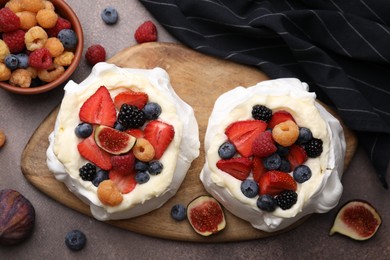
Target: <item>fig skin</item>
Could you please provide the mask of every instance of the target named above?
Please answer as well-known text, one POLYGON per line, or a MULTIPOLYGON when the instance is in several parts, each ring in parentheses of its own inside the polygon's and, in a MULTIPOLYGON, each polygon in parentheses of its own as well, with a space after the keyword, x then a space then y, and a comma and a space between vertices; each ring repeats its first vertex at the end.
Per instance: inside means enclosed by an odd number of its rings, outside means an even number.
POLYGON ((33 206, 30 201, 17 191, 10 189, 5 189, 0 191, 0 245, 15 245, 19 244, 29 237, 32 234, 35 223, 35 210, 33 206))
POLYGON ((363 241, 369 239, 374 236, 381 225, 382 224, 382 220, 377 210, 368 202, 364 200, 350 200, 343 205, 336 216, 332 227, 329 233, 331 235, 338 233, 351 238, 355 240, 363 241), (353 216, 349 215, 353 213, 353 216))
POLYGON ((187 207, 187 218, 193 229, 199 234, 203 236, 209 236, 217 233, 225 228, 226 224, 225 216, 222 207, 218 201, 214 198, 208 195, 201 195, 190 202, 187 207), (203 206, 208 204, 215 208, 211 210, 211 208, 205 212, 203 206), (205 230, 201 230, 198 226, 203 224, 210 225, 205 230), (214 221, 219 219, 220 222, 211 224, 209 221, 214 221), (200 221, 204 223, 194 223, 200 221))

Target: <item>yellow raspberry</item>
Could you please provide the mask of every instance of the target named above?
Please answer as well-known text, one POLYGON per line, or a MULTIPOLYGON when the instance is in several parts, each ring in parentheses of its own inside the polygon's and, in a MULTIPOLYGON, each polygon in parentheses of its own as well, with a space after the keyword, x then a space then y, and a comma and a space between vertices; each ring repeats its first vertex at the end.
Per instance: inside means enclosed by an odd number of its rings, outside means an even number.
POLYGON ((104 205, 115 206, 119 205, 123 200, 123 196, 118 188, 113 181, 109 180, 104 180, 104 181, 100 183, 97 190, 97 194, 99 199, 104 205))
POLYGON ((33 27, 37 25, 36 14, 32 12, 28 11, 20 11, 22 12, 17 12, 16 14, 20 19, 20 24, 21 22, 20 28, 24 30, 28 30, 33 27))
POLYGON ((36 18, 38 23, 41 27, 46 29, 53 28, 56 24, 58 17, 58 16, 53 10, 47 9, 43 9, 37 12, 36 18))
POLYGON ((27 88, 30 87, 31 83, 31 74, 25 69, 17 69, 13 71, 9 80, 10 85, 19 86, 23 88, 27 88))
POLYGON ((286 147, 290 146, 295 143, 299 135, 299 128, 295 122, 291 120, 288 120, 278 124, 273 128, 272 132, 272 136, 275 142, 276 142, 281 145, 286 147))
POLYGON ((47 48, 52 56, 52 57, 56 57, 62 54, 64 50, 64 46, 63 45, 59 39, 55 37, 51 37, 50 39, 49 37, 44 46, 46 48, 47 48))
POLYGON ((22 8, 21 1, 19 0, 12 0, 8 1, 5 5, 5 7, 7 7, 12 11, 15 13, 22 11, 23 11, 23 6, 22 8))
POLYGON ((7 45, 4 41, 0 39, 0 62, 4 62, 5 57, 9 54, 10 54, 10 51, 7 45))
POLYGON ((63 66, 55 65, 50 68, 46 70, 39 70, 38 73, 38 78, 45 82, 51 82, 55 80, 61 76, 65 71, 64 67, 63 66))
POLYGON ((74 58, 74 53, 69 51, 65 51, 59 56, 54 58, 54 64, 56 64, 62 66, 67 66, 71 65, 72 62, 74 58))
POLYGON ((21 5, 22 5, 24 10, 30 11, 36 13, 40 10, 43 9, 45 5, 44 6, 43 0, 20 0, 21 5))
POLYGON ((4 63, 0 63, 0 81, 8 81, 10 79, 11 75, 11 71, 4 63))
POLYGON ((46 9, 53 10, 54 12, 55 8, 51 1, 46 0, 42 1, 44 2, 44 9, 46 9))
POLYGON ((38 72, 36 68, 30 66, 25 70, 29 71, 30 74, 32 79, 34 79, 38 76, 38 72))
POLYGON ((26 47, 29 51, 33 51, 37 49, 43 48, 45 43, 48 38, 48 36, 44 29, 38 26, 34 26, 27 31, 25 35, 25 41, 26 47))

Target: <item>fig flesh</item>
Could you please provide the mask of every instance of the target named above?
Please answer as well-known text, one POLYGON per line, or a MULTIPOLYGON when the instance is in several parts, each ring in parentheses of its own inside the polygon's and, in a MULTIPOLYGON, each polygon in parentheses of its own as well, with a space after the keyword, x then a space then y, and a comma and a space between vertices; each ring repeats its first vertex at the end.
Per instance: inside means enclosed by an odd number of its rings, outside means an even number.
POLYGON ((356 240, 366 240, 372 237, 376 233, 382 222, 380 215, 377 211, 371 204, 366 201, 360 200, 352 200, 343 205, 340 209, 336 217, 333 225, 330 231, 330 235, 337 233, 344 235, 356 240))
POLYGON ((0 245, 15 245, 20 243, 30 236, 33 230, 35 222, 35 212, 34 208, 28 199, 18 192, 14 190, 9 189, 5 189, 0 191, 0 245))
POLYGON ((99 125, 95 130, 94 138, 98 146, 107 152, 111 154, 117 155, 121 154, 126 153, 131 150, 137 140, 134 136, 107 126, 99 125))
POLYGON ((210 196, 206 195, 203 195, 196 198, 188 204, 187 209, 187 217, 191 225, 195 231, 199 234, 203 236, 209 236, 218 232, 225 228, 226 224, 224 213, 220 204, 217 200, 210 196))

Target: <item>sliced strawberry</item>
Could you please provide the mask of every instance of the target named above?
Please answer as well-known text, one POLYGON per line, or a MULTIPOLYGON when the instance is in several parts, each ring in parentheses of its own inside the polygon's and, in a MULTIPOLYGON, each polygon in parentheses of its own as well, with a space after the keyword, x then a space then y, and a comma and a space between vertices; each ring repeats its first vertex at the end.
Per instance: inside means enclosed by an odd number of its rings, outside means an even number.
POLYGON ((255 156, 264 158, 269 156, 277 151, 277 147, 275 144, 274 140, 273 140, 271 131, 265 131, 261 133, 254 139, 252 146, 252 151, 255 156))
POLYGON ((140 129, 135 128, 131 128, 124 131, 126 132, 126 133, 131 135, 137 138, 141 138, 144 137, 144 134, 142 130, 140 129))
POLYGON ((94 139, 93 133, 91 136, 85 139, 79 143, 77 147, 79 152, 82 157, 88 160, 100 168, 104 170, 110 170, 112 167, 111 160, 111 155, 98 147, 94 139))
POLYGON ((135 174, 123 175, 114 170, 111 170, 109 173, 109 179, 113 181, 117 186, 121 193, 126 194, 132 191, 135 187, 137 183, 135 179, 135 174))
POLYGON ((148 96, 146 93, 142 92, 128 91, 127 91, 119 93, 116 97, 115 95, 114 101, 115 107, 119 110, 123 104, 133 105, 139 107, 137 108, 142 109, 144 107, 148 100, 148 96))
POLYGON ((98 124, 113 127, 116 119, 116 112, 114 104, 108 91, 106 87, 101 86, 95 93, 86 100, 80 109, 79 116, 81 121, 93 124, 98 124))
POLYGON ((291 120, 295 122, 295 121, 292 115, 288 112, 284 110, 281 110, 274 112, 271 118, 271 119, 268 124, 268 128, 272 128, 271 129, 278 124, 288 120, 291 120))
POLYGON ((262 195, 267 194, 272 196, 280 194, 283 190, 291 190, 296 191, 297 187, 297 183, 295 182, 294 178, 287 173, 279 171, 273 170, 267 172, 261 176, 258 183, 259 183, 259 194, 262 195))
POLYGON ((264 121, 258 120, 245 120, 243 121, 237 121, 231 124, 226 128, 225 133, 228 137, 229 141, 233 143, 238 153, 244 157, 250 157, 252 154, 252 145, 255 138, 261 133, 265 131, 267 125, 264 121))
POLYGON ((306 152, 303 147, 296 144, 290 145, 289 152, 286 157, 287 159, 290 163, 291 167, 291 171, 293 171, 295 168, 296 167, 304 163, 308 158, 306 152))
POLYGON ((252 166, 252 162, 250 159, 243 157, 238 157, 226 160, 222 159, 217 162, 216 166, 221 170, 229 174, 238 179, 243 181, 244 180, 248 177, 251 171, 252 166))
POLYGON ((267 170, 264 166, 262 159, 258 157, 254 157, 253 160, 252 170, 253 178, 256 182, 258 182, 260 178, 267 170))
POLYGON ((133 153, 131 152, 123 155, 112 156, 111 158, 112 170, 113 170, 120 174, 125 175, 133 174, 135 172, 134 170, 135 158, 133 153))
POLYGON ((156 120, 152 120, 145 126, 144 133, 144 138, 148 140, 152 145, 155 150, 155 159, 160 159, 163 154, 173 139, 175 132, 173 126, 169 124, 156 120))

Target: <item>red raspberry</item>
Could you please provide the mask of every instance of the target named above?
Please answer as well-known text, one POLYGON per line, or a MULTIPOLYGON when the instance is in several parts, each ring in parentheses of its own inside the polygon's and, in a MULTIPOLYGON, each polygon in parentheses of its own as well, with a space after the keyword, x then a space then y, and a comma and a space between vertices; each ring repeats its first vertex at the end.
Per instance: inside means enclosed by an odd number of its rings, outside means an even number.
POLYGON ((38 49, 32 52, 29 57, 29 65, 32 67, 39 69, 47 69, 51 67, 52 65, 52 57, 48 49, 44 48, 40 48, 42 49, 38 49))
POLYGON ((57 37, 58 33, 63 29, 71 29, 71 23, 67 20, 61 17, 58 17, 57 21, 54 27, 49 29, 46 29, 46 31, 49 37, 57 37))
POLYGON ((7 45, 11 53, 16 54, 20 53, 21 51, 22 53, 25 48, 25 43, 24 39, 25 33, 23 30, 18 29, 11 32, 3 33, 3 39, 4 41, 7 45))
POLYGON ((20 26, 20 18, 13 12, 7 7, 0 9, 0 32, 9 32, 18 29, 20 26))
POLYGON ((276 152, 277 148, 272 137, 272 133, 269 131, 265 131, 260 134, 254 141, 252 145, 252 151, 255 156, 263 158, 263 157, 267 157, 276 152))
POLYGON ((93 66, 94 65, 99 62, 101 62, 105 61, 106 57, 106 52, 103 46, 97 44, 89 47, 86 52, 85 57, 88 63, 93 66))
POLYGON ((146 21, 138 27, 134 35, 135 38, 138 43, 148 42, 152 42, 157 40, 157 31, 156 27, 152 21, 146 21))

